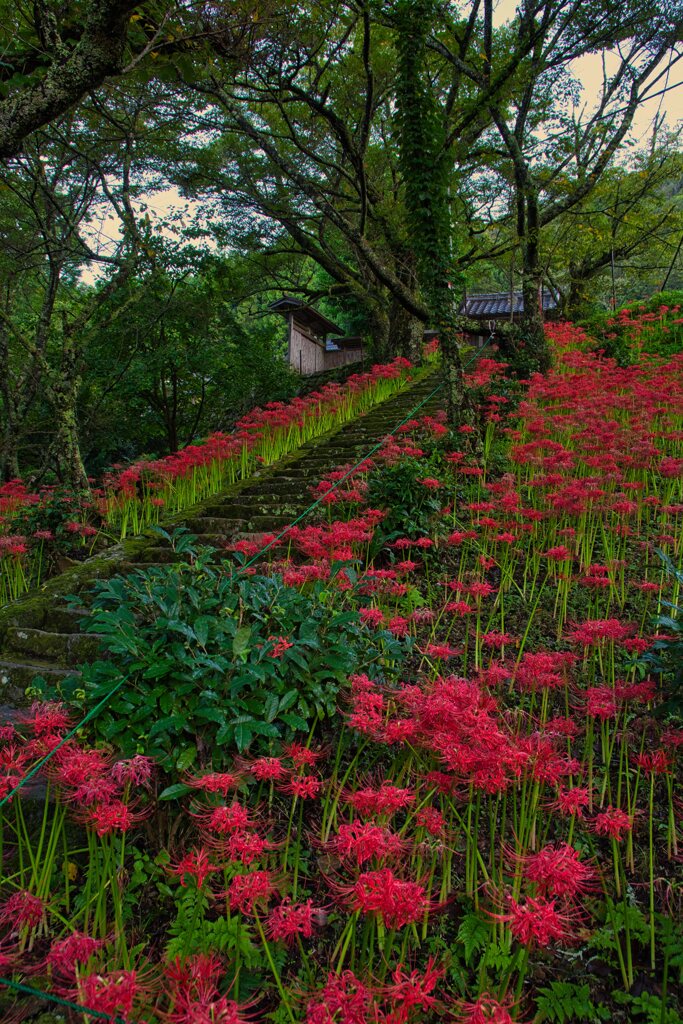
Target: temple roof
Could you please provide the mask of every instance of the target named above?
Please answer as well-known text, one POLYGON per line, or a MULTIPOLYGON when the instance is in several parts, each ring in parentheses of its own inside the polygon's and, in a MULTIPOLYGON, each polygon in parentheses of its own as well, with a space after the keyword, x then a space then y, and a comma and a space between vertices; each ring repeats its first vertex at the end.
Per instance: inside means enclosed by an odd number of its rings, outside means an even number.
MULTIPOLYGON (((460 313, 473 318, 495 318, 524 313, 523 293, 519 290, 514 292, 482 293, 474 293, 466 296, 460 308, 460 313)), ((553 292, 547 289, 542 289, 542 307, 544 312, 557 308, 558 304, 558 298, 553 292)))

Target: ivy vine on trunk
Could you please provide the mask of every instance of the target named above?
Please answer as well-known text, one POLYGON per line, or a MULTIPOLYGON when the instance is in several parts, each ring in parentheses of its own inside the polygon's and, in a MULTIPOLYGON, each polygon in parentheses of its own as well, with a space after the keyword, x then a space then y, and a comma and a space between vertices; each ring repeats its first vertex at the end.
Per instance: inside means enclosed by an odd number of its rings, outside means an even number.
POLYGON ((454 425, 462 420, 465 407, 465 393, 460 345, 460 319, 457 311, 464 291, 464 280, 453 264, 453 237, 449 196, 449 182, 452 169, 442 115, 430 82, 427 64, 427 35, 437 9, 436 0, 398 0, 393 9, 398 70, 396 85, 397 115, 401 167, 404 181, 406 212, 415 255, 418 281, 441 342, 448 398, 449 418, 454 425))

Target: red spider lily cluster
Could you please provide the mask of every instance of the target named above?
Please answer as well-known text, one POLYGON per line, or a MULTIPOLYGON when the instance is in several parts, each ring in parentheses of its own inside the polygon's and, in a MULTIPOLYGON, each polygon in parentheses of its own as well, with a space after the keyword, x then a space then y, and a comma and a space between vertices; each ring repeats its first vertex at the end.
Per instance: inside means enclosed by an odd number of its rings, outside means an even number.
POLYGON ((663 343, 666 350, 673 351, 680 346, 683 336, 683 312, 680 305, 660 304, 657 309, 649 309, 643 305, 636 305, 620 309, 605 321, 604 336, 606 342, 612 342, 618 339, 628 345, 632 357, 642 358, 644 350, 648 351, 654 345, 663 343))
POLYGON ((260 465, 269 464, 313 438, 347 422, 400 390, 410 377, 411 363, 399 356, 390 363, 374 365, 369 371, 352 375, 344 384, 330 383, 304 397, 285 402, 272 402, 245 415, 230 434, 214 433, 201 443, 190 445, 162 459, 141 461, 126 467, 115 467, 89 495, 71 498, 72 515, 60 525, 60 538, 50 529, 34 529, 27 535, 17 531, 17 524, 31 510, 47 514, 56 501, 54 488, 48 486, 33 494, 19 478, 0 485, 0 605, 8 603, 39 583, 51 566, 51 557, 57 547, 66 547, 71 555, 79 547, 91 552, 94 542, 115 530, 123 538, 159 521, 164 514, 176 513, 250 475, 260 465))
MULTIPOLYGON (((678 599, 655 548, 680 561, 683 459, 683 357, 624 368, 585 351, 583 332, 565 323, 549 329, 558 354, 555 371, 532 379, 516 418, 502 419, 502 364, 480 365, 477 384, 489 392, 489 447, 473 450, 466 433, 449 435, 440 416, 418 418, 388 440, 370 463, 322 482, 327 519, 289 531, 257 567, 300 589, 325 579, 330 609, 353 613, 366 631, 386 640, 385 657, 358 669, 340 694, 338 722, 292 740, 171 781, 180 805, 157 800, 154 768, 143 755, 127 760, 69 739, 38 773, 50 791, 39 839, 32 843, 26 821, 29 799, 15 796, 4 810, 4 848, 22 861, 2 888, 0 960, 14 977, 98 1011, 149 1024, 263 1020, 274 1011, 293 1024, 406 1024, 434 1020, 507 1023, 535 1018, 537 986, 571 974, 601 949, 610 987, 631 991, 637 976, 658 987, 668 964, 662 928, 675 928, 681 909, 674 879, 683 821, 679 785, 683 729, 652 713, 662 701, 661 682, 645 674, 639 659, 656 637, 654 618, 664 600, 678 599), (407 459, 421 460, 418 478, 440 504, 427 532, 385 533, 388 509, 367 507, 373 476, 407 459), (138 909, 152 891, 154 927, 145 936, 138 909), (392 670, 392 646, 400 642, 408 654, 399 682, 392 670), (143 844, 149 850, 148 877, 131 880, 143 844), (68 838, 75 825, 87 838, 68 838)), ((8 794, 37 760, 56 748, 70 724, 62 707, 47 704, 0 733, 0 793, 8 794)), ((297 648, 299 637, 270 636, 270 656, 297 648)))

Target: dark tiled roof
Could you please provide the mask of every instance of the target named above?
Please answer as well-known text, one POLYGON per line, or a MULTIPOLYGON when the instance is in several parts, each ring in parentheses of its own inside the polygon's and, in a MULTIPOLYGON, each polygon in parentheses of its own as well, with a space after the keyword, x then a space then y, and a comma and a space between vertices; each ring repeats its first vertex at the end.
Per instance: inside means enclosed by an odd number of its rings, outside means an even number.
MULTIPOLYGON (((512 299, 512 314, 522 314, 524 310, 523 295, 521 291, 514 291, 512 295, 508 292, 490 293, 475 293, 468 295, 460 308, 460 313, 473 318, 490 318, 510 316, 511 312, 511 297, 512 299)), ((558 306, 557 296, 545 288, 542 293, 542 305, 544 311, 554 309, 558 306)))

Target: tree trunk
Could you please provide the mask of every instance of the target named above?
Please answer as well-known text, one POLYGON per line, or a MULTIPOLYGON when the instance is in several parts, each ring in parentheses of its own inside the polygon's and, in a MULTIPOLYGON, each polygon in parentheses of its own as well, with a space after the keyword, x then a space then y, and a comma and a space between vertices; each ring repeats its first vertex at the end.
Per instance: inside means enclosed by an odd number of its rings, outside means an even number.
POLYGON ((10 427, 6 424, 3 433, 2 446, 0 449, 0 477, 4 483, 16 479, 20 476, 16 438, 14 437, 10 427))
MULTIPOLYGON (((550 349, 544 332, 544 316, 541 304, 541 291, 543 278, 539 255, 539 234, 540 230, 538 200, 534 187, 528 179, 518 182, 518 188, 521 188, 521 201, 524 207, 521 222, 523 232, 522 261, 523 283, 522 287, 524 310, 522 320, 523 342, 538 370, 545 372, 550 368, 551 360, 550 349)), ((520 225, 519 209, 518 211, 518 229, 520 225)))
POLYGON ((387 361, 391 357, 390 338, 390 319, 384 310, 378 305, 372 304, 368 310, 368 319, 370 326, 372 342, 372 356, 379 361, 387 361))
POLYGON ((471 410, 466 391, 462 355, 462 334, 460 327, 458 312, 459 303, 457 295, 446 280, 435 290, 433 300, 435 315, 434 327, 437 331, 442 355, 443 374, 446 390, 448 422, 454 429, 471 420, 471 410))
POLYGON ((392 356, 401 355, 408 359, 415 365, 420 365, 422 361, 422 348, 424 329, 424 323, 404 308, 396 299, 392 299, 389 315, 389 346, 392 356))
POLYGON ((0 444, 0 478, 5 482, 19 477, 18 452, 18 439, 15 418, 15 411, 13 390, 10 375, 9 352, 9 340, 4 327, 0 324, 0 394, 2 398, 2 438, 0 444))
POLYGON ((585 304, 586 299, 586 295, 585 291, 586 281, 581 271, 581 266, 574 261, 570 261, 569 266, 569 288, 563 308, 563 314, 570 319, 574 319, 579 316, 582 308, 585 304))
POLYGON ((50 450, 51 460, 56 467, 58 477, 63 484, 75 490, 87 490, 89 486, 80 450, 77 419, 77 401, 80 379, 77 368, 78 346, 73 336, 64 336, 62 361, 59 378, 50 389, 50 398, 55 418, 55 435, 50 450))

